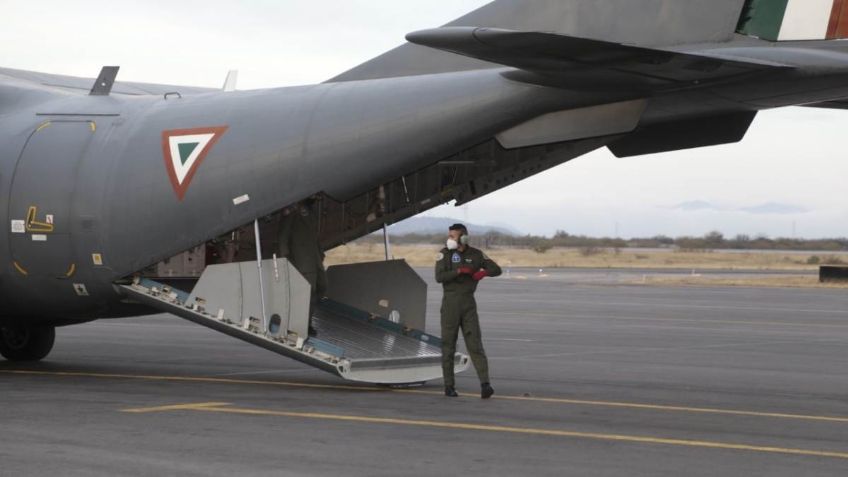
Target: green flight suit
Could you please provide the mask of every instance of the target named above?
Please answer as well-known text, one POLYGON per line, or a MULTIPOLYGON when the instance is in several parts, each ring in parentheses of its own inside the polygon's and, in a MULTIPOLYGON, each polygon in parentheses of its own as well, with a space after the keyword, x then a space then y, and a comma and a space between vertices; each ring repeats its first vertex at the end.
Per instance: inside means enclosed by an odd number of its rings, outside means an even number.
POLYGON ((481 383, 489 383, 488 362, 483 345, 476 302, 474 296, 479 282, 474 280, 472 276, 459 274, 460 267, 468 267, 476 271, 484 268, 490 277, 500 276, 503 270, 480 250, 467 246, 463 252, 443 249, 437 258, 435 269, 435 277, 437 282, 442 284, 444 292, 441 309, 442 349, 442 361, 444 381, 445 386, 455 386, 454 371, 454 360, 459 329, 462 329, 465 343, 481 383))
POLYGON ((326 293, 327 287, 326 271, 323 264, 324 254, 320 247, 318 233, 318 225, 312 213, 305 216, 298 211, 294 211, 282 218, 278 233, 277 250, 278 256, 287 258, 290 262, 311 285, 311 302, 313 306, 326 293))

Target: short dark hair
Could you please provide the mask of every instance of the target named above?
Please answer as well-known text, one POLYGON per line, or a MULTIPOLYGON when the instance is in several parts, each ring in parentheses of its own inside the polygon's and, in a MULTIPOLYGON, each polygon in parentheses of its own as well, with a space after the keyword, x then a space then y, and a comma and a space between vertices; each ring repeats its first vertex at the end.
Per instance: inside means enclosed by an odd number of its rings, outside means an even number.
POLYGON ((449 228, 450 231, 459 231, 466 235, 468 234, 468 230, 466 226, 462 224, 458 223, 457 224, 451 225, 449 228))

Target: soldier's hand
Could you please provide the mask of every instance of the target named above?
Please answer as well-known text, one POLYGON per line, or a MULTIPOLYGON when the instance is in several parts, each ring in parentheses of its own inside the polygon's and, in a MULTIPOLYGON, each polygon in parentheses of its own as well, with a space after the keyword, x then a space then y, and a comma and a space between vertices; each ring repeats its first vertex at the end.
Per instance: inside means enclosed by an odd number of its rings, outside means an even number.
POLYGON ((480 281, 487 277, 488 276, 488 272, 484 269, 480 269, 480 270, 473 274, 472 277, 475 281, 480 281))
POLYGON ((465 266, 458 268, 458 274, 461 275, 473 275, 475 272, 473 268, 465 266))

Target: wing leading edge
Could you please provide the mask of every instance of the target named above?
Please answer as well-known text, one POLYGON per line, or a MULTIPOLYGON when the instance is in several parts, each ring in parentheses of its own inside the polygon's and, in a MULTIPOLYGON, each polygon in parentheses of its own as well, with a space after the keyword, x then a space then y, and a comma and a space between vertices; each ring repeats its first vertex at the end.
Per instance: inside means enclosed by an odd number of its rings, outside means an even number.
POLYGON ((406 38, 413 43, 527 71, 554 81, 565 87, 581 89, 626 88, 631 90, 647 92, 671 90, 726 81, 763 72, 792 68, 785 65, 770 62, 744 61, 729 58, 639 47, 604 41, 540 32, 526 32, 487 28, 463 27, 446 27, 410 33, 406 38))

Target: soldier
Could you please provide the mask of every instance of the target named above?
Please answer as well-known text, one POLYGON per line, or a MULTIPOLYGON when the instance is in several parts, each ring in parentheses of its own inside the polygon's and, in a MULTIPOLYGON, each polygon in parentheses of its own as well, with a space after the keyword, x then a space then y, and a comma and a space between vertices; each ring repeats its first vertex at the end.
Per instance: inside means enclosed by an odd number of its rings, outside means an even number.
POLYGON ((284 210, 278 234, 277 250, 278 256, 287 258, 291 263, 310 284, 311 290, 309 317, 309 335, 313 337, 317 334, 311 323, 314 312, 314 307, 325 294, 327 289, 327 279, 323 261, 325 256, 320 246, 318 232, 318 219, 314 211, 315 199, 308 199, 296 207, 291 207, 284 210))
POLYGON ((444 292, 441 308, 442 348, 442 362, 446 397, 457 397, 454 375, 454 359, 459 329, 462 329, 465 342, 481 384, 481 398, 488 399, 495 393, 489 381, 487 358, 483 347, 478 315, 474 294, 479 282, 487 277, 496 277, 502 274, 501 268, 481 251, 470 246, 467 228, 461 224, 456 224, 450 227, 446 246, 437 258, 435 269, 436 281, 442 284, 444 292))

